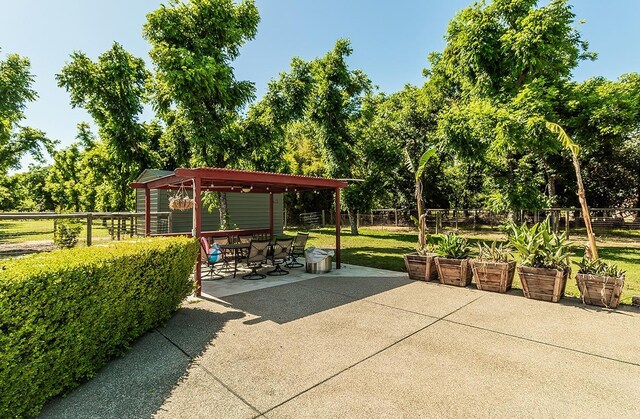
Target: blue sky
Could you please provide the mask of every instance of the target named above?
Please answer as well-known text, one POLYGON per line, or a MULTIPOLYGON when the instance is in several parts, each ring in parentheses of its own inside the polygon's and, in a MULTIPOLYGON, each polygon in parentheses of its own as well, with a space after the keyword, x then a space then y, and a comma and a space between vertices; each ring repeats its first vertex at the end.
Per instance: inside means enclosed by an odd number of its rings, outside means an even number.
MULTIPOLYGON (((394 1, 344 0, 307 1, 297 0, 257 0, 261 18, 257 37, 243 48, 240 58, 234 63, 237 78, 253 81, 256 85, 258 97, 262 96, 269 80, 288 68, 291 57, 296 56, 308 59, 323 55, 341 37, 350 38, 354 51, 349 64, 353 67, 363 69, 382 91, 391 92, 401 89, 405 83, 420 84, 428 53, 444 48, 443 36, 448 22, 458 10, 470 4, 472 0, 398 0, 394 1)), ((94 59, 117 41, 133 54, 148 59, 149 46, 141 35, 146 14, 159 6, 163 0, 0 0, 2 14, 0 18, 0 57, 13 52, 30 58, 39 99, 28 107, 26 124, 43 130, 66 146, 74 141, 77 123, 91 119, 83 110, 70 108, 68 94, 57 86, 54 77, 74 50, 82 50, 94 59)), ((593 51, 599 54, 598 61, 582 63, 573 74, 579 81, 592 76, 603 76, 614 79, 623 73, 640 71, 640 0, 571 0, 577 19, 587 20, 579 28, 593 51)))

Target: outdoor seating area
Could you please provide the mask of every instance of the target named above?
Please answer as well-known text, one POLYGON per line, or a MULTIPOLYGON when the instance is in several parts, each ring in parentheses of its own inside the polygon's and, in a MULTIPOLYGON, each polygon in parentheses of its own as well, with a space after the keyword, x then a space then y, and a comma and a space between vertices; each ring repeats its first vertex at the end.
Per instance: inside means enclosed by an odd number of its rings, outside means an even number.
POLYGON ((259 280, 271 276, 282 276, 291 273, 282 266, 284 265, 287 269, 302 268, 306 265, 297 261, 297 257, 303 257, 309 233, 297 233, 295 237, 270 239, 265 240, 262 234, 250 235, 235 235, 213 238, 211 243, 209 238, 200 237, 202 262, 205 269, 202 278, 206 280, 211 280, 224 278, 226 274, 236 278, 239 270, 244 271, 249 269, 249 273, 242 275, 243 280, 259 280), (259 274, 258 270, 265 271, 259 274))

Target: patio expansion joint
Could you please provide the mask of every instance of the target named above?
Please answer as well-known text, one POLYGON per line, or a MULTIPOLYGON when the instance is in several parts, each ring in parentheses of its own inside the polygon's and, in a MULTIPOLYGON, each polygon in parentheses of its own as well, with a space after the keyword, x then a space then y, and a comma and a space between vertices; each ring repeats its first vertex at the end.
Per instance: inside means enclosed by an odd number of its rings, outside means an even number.
MULTIPOLYGON (((369 301, 369 297, 359 298, 352 295, 342 293, 334 291, 324 289, 300 283, 291 283, 293 284, 312 289, 336 295, 339 295, 348 298, 352 300, 352 302, 358 301, 362 301, 366 303, 379 306, 393 309, 399 311, 412 314, 435 319, 441 319, 436 316, 430 315, 423 313, 394 306, 370 300, 369 301)), ((453 313, 449 313, 448 315, 453 313)))
POLYGON ((512 334, 465 323, 453 320, 443 319, 446 322, 458 325, 488 332, 517 339, 528 342, 573 352, 595 357, 606 360, 620 363, 637 367, 640 367, 640 363, 632 362, 593 353, 577 349, 538 340, 512 334))
POLYGON ((192 356, 175 342, 170 338, 159 330, 160 329, 155 328, 155 331, 160 335, 166 339, 169 343, 175 347, 187 357, 192 364, 194 363, 213 379, 221 385, 228 391, 255 412, 258 414, 254 418, 263 417, 263 413, 230 387, 218 377, 214 374, 208 369, 201 364, 197 364, 193 356, 192 356))
MULTIPOLYGON (((337 372, 289 398, 275 405, 263 412, 264 415, 278 408, 302 395, 307 393, 312 390, 346 372, 364 362, 384 352, 411 337, 421 332, 443 320, 461 310, 483 297, 484 296, 479 296, 443 316, 438 318, 434 321, 414 331, 379 350, 348 366, 337 372)), ((423 315, 426 317, 434 317, 423 315)))

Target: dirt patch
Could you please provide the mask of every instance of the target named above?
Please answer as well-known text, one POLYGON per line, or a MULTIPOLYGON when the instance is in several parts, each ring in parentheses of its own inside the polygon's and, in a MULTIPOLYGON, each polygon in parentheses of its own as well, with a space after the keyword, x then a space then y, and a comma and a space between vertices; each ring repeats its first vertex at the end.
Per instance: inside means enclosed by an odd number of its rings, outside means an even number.
POLYGON ((0 243, 0 259, 5 259, 5 258, 22 256, 35 253, 53 251, 56 247, 52 240, 44 240, 42 241, 31 241, 15 243, 0 243))

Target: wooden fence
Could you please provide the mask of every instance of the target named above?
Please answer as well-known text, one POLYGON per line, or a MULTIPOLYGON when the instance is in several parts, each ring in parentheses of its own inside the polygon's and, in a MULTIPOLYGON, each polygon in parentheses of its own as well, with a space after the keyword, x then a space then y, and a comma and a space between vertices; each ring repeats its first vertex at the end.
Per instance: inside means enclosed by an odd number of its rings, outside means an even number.
MULTIPOLYGON (((568 234, 574 229, 584 227, 584 223, 579 208, 551 208, 531 210, 524 209, 507 212, 498 212, 487 209, 477 208, 461 209, 426 209, 427 219, 427 225, 436 233, 449 229, 465 228, 469 229, 486 228, 496 229, 505 222, 510 220, 515 222, 532 224, 543 220, 549 217, 556 231, 564 231, 568 234)), ((640 208, 590 208, 593 228, 601 230, 640 230, 640 208)), ((415 227, 415 219, 417 219, 417 210, 410 209, 392 208, 394 209, 377 209, 364 213, 355 214, 357 226, 368 226, 415 227)), ((332 211, 320 211, 313 213, 304 213, 291 218, 290 226, 308 227, 330 225, 335 225, 334 215, 332 211), (313 222, 308 221, 313 218, 313 222)), ((341 214, 341 223, 345 228, 349 226, 349 218, 346 212, 341 214)))
MULTIPOLYGON (((88 247, 92 244, 94 236, 94 230, 96 227, 105 229, 112 240, 120 240, 126 237, 131 237, 144 234, 144 213, 120 212, 96 212, 66 213, 62 214, 49 212, 27 213, 9 212, 11 213, 0 213, 0 221, 5 220, 23 221, 34 220, 52 220, 53 224, 52 231, 55 231, 57 221, 65 219, 81 220, 85 225, 85 242, 88 247)), ((158 233, 171 233, 171 212, 156 212, 152 214, 152 224, 162 231, 155 231, 158 233)))

